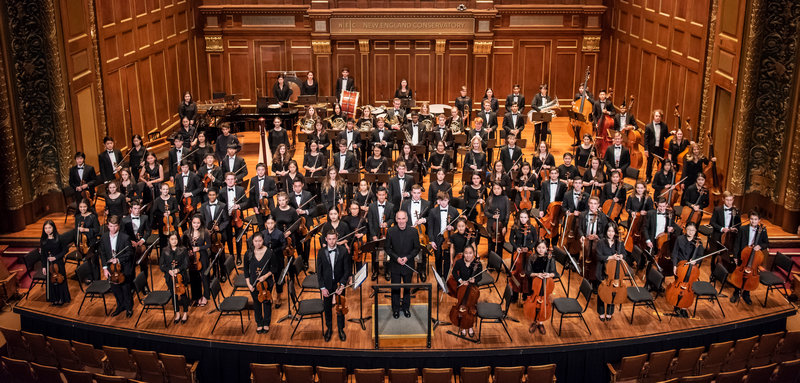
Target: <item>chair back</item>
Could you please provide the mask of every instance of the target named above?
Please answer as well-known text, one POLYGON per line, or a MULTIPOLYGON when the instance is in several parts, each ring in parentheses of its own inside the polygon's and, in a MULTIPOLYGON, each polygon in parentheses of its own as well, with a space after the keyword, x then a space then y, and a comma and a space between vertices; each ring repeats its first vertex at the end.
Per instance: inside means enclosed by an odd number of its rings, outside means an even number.
POLYGON ((723 364, 727 359, 729 353, 734 343, 733 341, 714 343, 710 345, 708 350, 700 362, 700 374, 714 373, 718 373, 720 370, 723 364))
POLYGON ((461 367, 459 374, 459 379, 461 383, 485 383, 489 382, 491 373, 491 366, 484 366, 482 367, 461 367))
POLYGON ((800 331, 788 331, 779 343, 779 344, 773 359, 774 362, 779 362, 788 361, 796 359, 800 350, 800 331))
POLYGON ((665 278, 663 274, 656 269, 658 268, 651 266, 647 273, 647 283, 650 285, 651 291, 656 291, 656 298, 665 278))
POLYGON ((718 383, 741 383, 747 371, 746 369, 743 369, 735 371, 723 372, 717 375, 715 382, 718 383))
POLYGON ((777 363, 773 363, 768 365, 757 367, 750 368, 747 373, 746 381, 749 383, 764 382, 769 382, 778 364, 777 363))
POLYGON ((281 374, 280 365, 276 364, 266 364, 250 363, 251 377, 251 381, 254 383, 264 383, 281 382, 281 374))
POLYGON ((793 267, 794 263, 791 258, 788 257, 781 252, 777 252, 773 264, 773 268, 777 267, 784 271, 785 275, 791 276, 791 271, 793 267))
POLYGON ((36 265, 41 263, 40 253, 38 248, 30 251, 24 256, 25 266, 26 264, 27 272, 29 273, 37 269, 36 265))
POLYGON ((131 354, 136 363, 139 377, 144 380, 150 383, 155 383, 166 382, 165 370, 163 365, 159 359, 158 354, 154 351, 134 350, 131 350, 131 354))
POLYGON ((631 255, 632 259, 638 264, 636 265, 641 265, 645 263, 643 256, 643 250, 638 246, 634 246, 631 255))
POLYGON ((19 382, 34 382, 35 380, 33 372, 30 365, 28 361, 10 358, 2 355, 2 364, 7 372, 19 382))
POLYGON ((418 370, 415 368, 410 368, 406 369, 388 369, 389 381, 391 383, 417 383, 418 377, 418 370))
POLYGON ((90 283, 93 281, 92 272, 92 267, 91 262, 84 262, 76 268, 75 273, 77 277, 79 282, 81 285, 90 283))
POLYGON ((491 250, 488 254, 487 264, 489 268, 496 270, 499 272, 503 271, 505 269, 505 265, 502 260, 502 259, 499 255, 492 251, 491 250))
POLYGON ((8 353, 11 358, 26 360, 33 360, 34 358, 33 354, 29 345, 19 330, 11 329, 0 327, 0 332, 5 337, 8 353))
POLYGON ((715 374, 704 374, 706 375, 692 376, 688 376, 680 378, 679 381, 681 383, 710 383, 713 381, 715 374))
POLYGON ((143 272, 139 272, 134 279, 134 287, 138 297, 139 294, 146 294, 147 279, 147 275, 143 272))
POLYGON ((779 365, 777 370, 774 375, 771 383, 792 383, 797 382, 798 376, 800 376, 800 359, 791 361, 783 362, 779 365))
POLYGON ((683 348, 679 350, 676 361, 669 375, 671 377, 677 377, 693 375, 697 372, 698 362, 705 348, 703 345, 695 348, 683 348))
POLYGON ((33 362, 34 361, 40 364, 50 366, 58 366, 58 361, 55 354, 46 339, 44 335, 37 333, 33 333, 22 331, 21 333, 29 345, 31 350, 35 350, 33 362))
POLYGON ((758 335, 744 339, 740 339, 736 341, 731 354, 723 366, 721 371, 732 371, 746 368, 748 361, 758 341, 759 337, 758 335))
POLYGON ((283 365, 283 371, 286 383, 315 383, 314 374, 313 366, 283 365))
POLYGON ((529 366, 526 373, 527 377, 527 382, 551 382, 555 381, 555 376, 556 364, 546 364, 548 365, 529 366))
POLYGON ((355 383, 384 383, 385 377, 385 371, 381 367, 376 369, 355 369, 354 371, 355 383))
POLYGON ((38 383, 64 383, 60 372, 58 367, 39 364, 37 363, 31 363, 32 368, 36 375, 38 383))
POLYGON ((229 277, 233 271, 236 271, 235 261, 234 257, 227 257, 223 264, 224 271, 226 276, 229 277))
POLYGON ((133 360, 131 357, 127 348, 114 347, 108 346, 103 346, 102 348, 107 357, 112 370, 115 375, 121 375, 132 378, 135 377, 137 370, 133 360))
POLYGON ((513 292, 509 284, 507 284, 504 290, 503 296, 500 303, 503 310, 504 315, 507 315, 510 307, 511 301, 513 294, 513 292))
POLYGON ((616 372, 615 381, 635 380, 638 381, 642 375, 648 355, 646 354, 642 354, 640 355, 623 357, 616 372))
POLYGON ((121 376, 108 375, 95 373, 93 376, 96 383, 128 383, 128 378, 121 376))
POLYGON ((658 381, 665 380, 671 363, 676 351, 674 350, 668 350, 650 353, 647 365, 647 370, 646 381, 652 382, 653 381, 658 381))
POLYGON ((579 296, 583 296, 586 302, 586 304, 583 311, 585 311, 588 307, 592 292, 592 288, 591 283, 587 280, 589 279, 583 279, 580 286, 579 290, 579 294, 576 298, 576 300, 579 296))
POLYGON ((451 383, 453 376, 453 372, 452 368, 423 368, 422 373, 423 383, 451 383))
POLYGON ((195 373, 194 369, 196 369, 197 363, 193 365, 188 365, 184 355, 176 355, 159 353, 159 358, 164 368, 165 373, 170 383, 190 383, 195 381, 195 373))
POLYGON ((768 364, 777 350, 777 347, 784 334, 783 332, 774 332, 776 333, 762 334, 759 339, 758 343, 755 348, 747 363, 747 367, 759 366, 768 364))
POLYGON ((716 281, 727 281, 727 276, 728 278, 729 273, 725 267, 722 264, 718 263, 714 266, 714 269, 712 273, 715 280, 716 281))
POLYGON ((318 381, 320 383, 347 383, 347 370, 343 367, 327 367, 318 366, 316 369, 318 381))
POLYGON ((494 372, 494 380, 498 382, 521 383, 525 372, 525 366, 514 366, 512 367, 495 367, 494 372))
POLYGON ((103 360, 108 360, 103 350, 95 349, 92 345, 72 340, 71 343, 75 353, 83 365, 83 369, 90 372, 102 372, 107 370, 103 360))
POLYGON ((66 368, 62 368, 61 372, 69 383, 94 383, 92 373, 88 372, 89 371, 75 370, 66 368))
POLYGON ((221 288, 220 283, 218 278, 215 278, 211 281, 210 286, 210 293, 212 300, 214 303, 217 309, 219 309, 218 298, 218 297, 221 292, 221 288))
POLYGON ((70 341, 58 338, 48 337, 48 341, 55 355, 58 362, 58 366, 62 368, 67 368, 75 370, 82 370, 83 366, 73 349, 70 341))

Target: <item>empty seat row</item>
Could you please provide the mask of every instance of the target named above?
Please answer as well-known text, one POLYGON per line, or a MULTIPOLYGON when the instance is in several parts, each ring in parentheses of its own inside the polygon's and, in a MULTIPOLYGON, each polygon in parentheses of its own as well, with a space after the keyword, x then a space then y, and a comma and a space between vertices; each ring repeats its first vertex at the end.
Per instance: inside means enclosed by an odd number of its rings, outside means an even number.
POLYGON ((344 367, 322 367, 270 364, 258 364, 254 363, 250 365, 251 371, 251 383, 274 383, 278 382, 293 383, 347 383, 350 377, 357 383, 385 383, 387 379, 391 383, 415 383, 419 382, 428 383, 452 383, 457 376, 462 383, 478 383, 499 382, 507 383, 528 382, 555 382, 555 364, 527 367, 523 366, 505 367, 462 367, 456 376, 452 368, 424 368, 420 371, 414 368, 406 369, 355 369, 350 376, 344 367))
POLYGON ((778 332, 731 341, 711 344, 707 350, 704 346, 674 350, 668 350, 626 357, 618 364, 607 364, 612 382, 626 382, 631 381, 654 382, 681 377, 710 375, 714 377, 721 372, 731 372, 794 360, 800 358, 800 330, 786 333, 778 332))
POLYGON ((709 373, 703 375, 685 376, 662 381, 658 383, 710 383, 713 381, 715 383, 796 383, 800 374, 800 359, 797 360, 774 363, 763 366, 718 373, 718 374, 709 373))

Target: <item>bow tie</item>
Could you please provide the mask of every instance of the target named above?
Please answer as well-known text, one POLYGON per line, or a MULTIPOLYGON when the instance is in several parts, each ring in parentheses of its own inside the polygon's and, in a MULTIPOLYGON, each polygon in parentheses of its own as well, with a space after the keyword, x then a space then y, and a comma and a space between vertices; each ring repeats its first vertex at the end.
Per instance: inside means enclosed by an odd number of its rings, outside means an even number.
POLYGON ((177 154, 178 153, 181 153, 182 149, 176 149, 177 154))
POLYGON ((412 201, 412 203, 416 204, 420 204, 422 202, 420 201, 412 201))
POLYGON ((448 212, 448 209, 440 209, 440 212, 448 212))
POLYGON ((82 170, 85 168, 82 166, 77 167, 78 170, 82 170))
POLYGON ((182 178, 183 177, 185 178, 189 176, 189 174, 182 174, 182 178))
POLYGON ((297 194, 296 193, 295 198, 301 198, 302 196, 302 194, 297 194))
POLYGON ((596 215, 597 214, 591 213, 589 213, 588 216, 592 217, 596 215))
POLYGON ((330 254, 335 254, 336 251, 334 250, 336 249, 332 250, 329 249, 328 252, 330 254))
POLYGON ((111 150, 108 150, 107 153, 109 154, 113 154, 115 153, 111 150))
POLYGON ((234 188, 228 188, 229 193, 230 192, 234 191, 234 188))
POLYGON ((724 210, 724 211, 728 212, 726 211, 732 211, 733 209, 734 208, 729 208, 725 207, 724 210))
POLYGON ((620 146, 615 146, 615 150, 621 150, 622 147, 620 146))
POLYGON ((656 214, 659 215, 665 216, 668 214, 666 212, 662 213, 661 214, 660 212, 656 214))
POLYGON ((398 177, 398 181, 404 181, 404 177, 398 177))
POLYGON ((385 207, 385 204, 378 204, 378 207, 383 208, 385 207))
POLYGON ((132 216, 131 219, 134 220, 138 220, 141 218, 137 216, 136 217, 132 216))
POLYGON ((216 201, 215 203, 210 203, 209 206, 216 207, 217 205, 216 201))
POLYGON ((264 181, 264 178, 258 178, 258 182, 260 182, 264 181))
POLYGON ((557 185, 558 183, 558 181, 551 181, 550 184, 553 185, 557 185))

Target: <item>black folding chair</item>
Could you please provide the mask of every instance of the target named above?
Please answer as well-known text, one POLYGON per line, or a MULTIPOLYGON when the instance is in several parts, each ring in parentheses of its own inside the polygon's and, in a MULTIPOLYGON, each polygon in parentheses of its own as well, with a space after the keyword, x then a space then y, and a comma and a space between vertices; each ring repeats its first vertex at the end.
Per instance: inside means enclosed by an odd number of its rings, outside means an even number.
POLYGON ((148 310, 160 308, 163 316, 165 327, 169 327, 166 316, 165 306, 172 300, 172 292, 168 290, 151 291, 146 294, 147 286, 147 276, 144 272, 140 272, 134 279, 134 283, 136 296, 142 306, 142 309, 135 324, 136 328, 144 312, 148 310), (144 300, 139 294, 145 294, 144 300))
MULTIPOLYGON (((291 304, 294 306, 295 314, 290 320, 290 324, 296 320, 297 322, 290 337, 292 339, 303 319, 311 317, 319 316, 322 332, 324 335, 324 322, 322 316, 324 311, 323 300, 318 298, 299 300, 293 283, 287 283, 286 286, 291 300, 291 304)), ((316 279, 316 276, 311 277, 316 279)))
POLYGON ((722 264, 718 263, 713 267, 712 274, 715 280, 723 281, 719 293, 712 283, 707 281, 697 281, 692 284, 692 289, 695 295, 695 303, 692 317, 696 316, 698 301, 703 300, 707 300, 715 302, 719 308, 724 318, 725 316, 724 311, 718 299, 724 286, 724 282, 727 280, 728 272, 722 264))
POLYGON ((111 293, 110 282, 107 280, 93 280, 92 275, 92 262, 84 262, 76 268, 76 275, 78 279, 80 288, 85 293, 79 307, 78 314, 79 314, 86 299, 90 297, 90 303, 94 298, 98 297, 102 298, 103 302, 105 315, 109 315, 107 307, 105 295, 111 293), (87 284, 86 288, 84 288, 83 284, 87 284))
MULTIPOLYGON (((212 334, 223 315, 239 315, 240 319, 242 333, 244 334, 245 330, 243 319, 242 311, 246 310, 248 299, 247 297, 239 296, 233 296, 233 293, 227 297, 222 293, 220 283, 218 278, 214 278, 210 284, 212 301, 219 312, 219 315, 212 328, 211 333, 212 334), (221 295, 223 299, 220 303, 217 298, 221 295)), ((249 311, 248 313, 248 320, 249 318, 249 311)))
POLYGON ((780 252, 777 252, 774 261, 770 270, 761 272, 759 275, 760 284, 761 284, 767 287, 764 300, 762 307, 766 307, 770 291, 773 290, 783 289, 784 298, 790 296, 785 286, 786 282, 786 279, 780 275, 774 272, 776 267, 783 271, 787 278, 791 275, 791 271, 793 267, 794 263, 791 259, 780 252))
POLYGON ((486 302, 478 302, 476 307, 478 319, 480 317, 478 337, 477 342, 480 343, 482 330, 482 324, 486 321, 489 323, 500 323, 508 336, 510 341, 513 341, 511 336, 508 330, 508 326, 506 321, 507 315, 510 305, 510 300, 512 296, 512 289, 507 285, 500 303, 486 302))
MULTIPOLYGON (((560 321, 558 331, 558 335, 560 336, 564 317, 577 317, 582 320, 590 335, 591 335, 591 331, 588 326, 583 315, 582 315, 588 307, 592 292, 592 288, 591 284, 587 279, 583 279, 580 286, 578 296, 575 298, 564 297, 554 299, 552 303, 554 310, 558 311, 560 315, 560 321), (582 295, 587 303, 582 308, 577 298, 582 295)), ((551 326, 553 326, 554 314, 551 318, 551 326)))

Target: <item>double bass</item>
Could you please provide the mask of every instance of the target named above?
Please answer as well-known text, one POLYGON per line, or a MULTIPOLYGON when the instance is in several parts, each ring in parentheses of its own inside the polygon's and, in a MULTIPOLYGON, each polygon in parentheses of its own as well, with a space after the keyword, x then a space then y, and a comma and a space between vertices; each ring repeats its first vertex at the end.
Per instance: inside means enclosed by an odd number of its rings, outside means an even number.
MULTIPOLYGON (((759 268, 765 257, 765 249, 755 250, 753 246, 748 246, 741 250, 740 255, 741 264, 729 275, 729 282, 736 287, 746 291, 751 291, 755 289, 759 286, 759 268)), ((753 242, 755 244, 759 243, 760 236, 762 235, 764 228, 762 225, 758 225, 756 231, 753 242)))
MULTIPOLYGON (((599 120, 597 122, 597 133, 596 137, 598 153, 604 155, 607 148, 612 144, 613 138, 609 136, 608 132, 614 129, 614 118, 604 110, 599 120)), ((613 89, 609 88, 607 94, 607 99, 609 103, 613 94, 613 89)))
POLYGON ((586 91, 590 74, 590 67, 587 66, 583 86, 584 91, 581 93, 580 98, 572 103, 572 108, 575 113, 583 117, 582 121, 571 119, 572 129, 568 129, 568 132, 575 142, 579 142, 585 134, 592 135, 593 129, 590 119, 593 111, 593 104, 588 100, 588 96, 586 91))
MULTIPOLYGON (((644 155, 639 147, 645 145, 642 132, 636 127, 629 125, 624 128, 622 132, 623 140, 623 145, 629 150, 631 159, 631 167, 641 169, 644 164, 644 155)), ((627 107, 628 111, 631 111, 635 102, 635 97, 631 94, 629 103, 627 107)))
MULTIPOLYGON (((554 290, 555 285, 553 277, 548 277, 536 276, 531 279, 531 294, 526 300, 523 305, 523 311, 525 316, 533 322, 542 322, 550 318, 552 314, 552 301, 551 296, 554 290)), ((552 252, 548 256, 548 267, 552 261, 552 252)))

